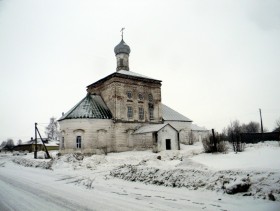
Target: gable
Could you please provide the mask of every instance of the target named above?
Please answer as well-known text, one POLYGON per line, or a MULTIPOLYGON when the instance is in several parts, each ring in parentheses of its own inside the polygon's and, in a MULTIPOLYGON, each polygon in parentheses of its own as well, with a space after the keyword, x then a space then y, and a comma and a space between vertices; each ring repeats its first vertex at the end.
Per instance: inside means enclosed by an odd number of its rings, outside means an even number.
POLYGON ((134 133, 135 134, 139 134, 150 133, 157 132, 166 127, 168 127, 172 129, 177 132, 177 130, 169 124, 167 123, 163 124, 152 124, 143 126, 137 129, 134 133))

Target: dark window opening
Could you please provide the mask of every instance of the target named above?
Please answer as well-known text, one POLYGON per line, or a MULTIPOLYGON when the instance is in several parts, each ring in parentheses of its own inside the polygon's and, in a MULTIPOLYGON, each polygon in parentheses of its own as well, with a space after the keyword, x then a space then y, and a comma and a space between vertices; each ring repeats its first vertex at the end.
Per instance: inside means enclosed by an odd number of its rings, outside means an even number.
POLYGON ((77 136, 76 139, 76 144, 77 148, 81 148, 81 136, 77 136))
POLYGON ((150 120, 154 119, 154 105, 149 103, 149 118, 150 120))
POLYGON ((127 92, 127 96, 130 100, 132 97, 132 92, 130 91, 127 92))
POLYGON ((143 107, 139 107, 139 120, 144 120, 144 108, 143 107))
POLYGON ((124 64, 123 59, 120 59, 120 66, 124 66, 124 64))
POLYGON ((148 100, 149 102, 153 102, 153 98, 152 94, 149 94, 148 96, 148 100))
POLYGON ((133 116, 133 110, 131 106, 128 106, 127 109, 127 116, 130 120, 133 116))
POLYGON ((143 100, 143 96, 142 93, 140 93, 139 92, 138 97, 141 102, 143 100))

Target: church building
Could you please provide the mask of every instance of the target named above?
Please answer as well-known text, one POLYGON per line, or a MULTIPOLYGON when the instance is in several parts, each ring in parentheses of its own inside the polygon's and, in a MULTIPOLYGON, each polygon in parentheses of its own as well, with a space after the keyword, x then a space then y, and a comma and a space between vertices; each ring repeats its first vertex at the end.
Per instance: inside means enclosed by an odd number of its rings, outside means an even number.
POLYGON ((142 150, 151 149, 155 152, 166 150, 180 150, 180 143, 187 143, 191 132, 192 124, 192 120, 177 112, 162 103, 161 94, 161 80, 152 78, 130 71, 129 64, 130 47, 126 44, 122 38, 121 42, 114 48, 117 64, 116 71, 109 75, 87 86, 87 93, 85 97, 59 119, 61 134, 60 152, 63 154, 76 152, 85 153, 95 153, 120 152, 134 150, 142 150))

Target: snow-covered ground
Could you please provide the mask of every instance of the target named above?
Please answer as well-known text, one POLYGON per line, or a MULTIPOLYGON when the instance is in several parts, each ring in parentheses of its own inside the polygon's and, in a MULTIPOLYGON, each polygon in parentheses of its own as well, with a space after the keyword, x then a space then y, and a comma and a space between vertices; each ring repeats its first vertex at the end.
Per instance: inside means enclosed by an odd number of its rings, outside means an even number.
POLYGON ((225 154, 208 154, 202 153, 202 145, 198 143, 190 146, 182 145, 182 151, 167 151, 155 154, 150 151, 137 151, 118 153, 110 153, 106 155, 95 155, 87 157, 74 154, 57 157, 51 160, 33 160, 33 154, 14 156, 7 154, 0 154, 0 210, 42 210, 166 210, 280 210, 280 147, 277 142, 267 142, 254 145, 247 145, 244 152, 236 154, 232 152, 225 154), (242 187, 239 191, 246 191, 233 194, 237 186, 242 187))

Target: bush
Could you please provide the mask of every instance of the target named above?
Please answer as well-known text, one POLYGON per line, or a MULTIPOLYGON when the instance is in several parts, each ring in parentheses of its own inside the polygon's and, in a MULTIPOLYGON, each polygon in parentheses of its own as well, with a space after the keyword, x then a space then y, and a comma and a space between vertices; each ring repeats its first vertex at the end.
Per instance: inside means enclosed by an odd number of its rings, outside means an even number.
POLYGON ((210 141, 210 137, 206 137, 202 139, 202 142, 205 154, 206 153, 211 153, 212 151, 212 145, 210 141))
POLYGON ((228 150, 228 146, 226 141, 224 140, 222 135, 218 135, 218 133, 215 138, 216 140, 216 148, 214 143, 215 141, 212 135, 207 137, 203 138, 202 142, 205 154, 206 153, 214 153, 212 152, 226 153, 228 150))
POLYGON ((243 152, 245 149, 245 143, 244 142, 236 141, 237 142, 232 142, 234 152, 237 152, 235 153, 239 152, 243 152))

